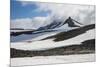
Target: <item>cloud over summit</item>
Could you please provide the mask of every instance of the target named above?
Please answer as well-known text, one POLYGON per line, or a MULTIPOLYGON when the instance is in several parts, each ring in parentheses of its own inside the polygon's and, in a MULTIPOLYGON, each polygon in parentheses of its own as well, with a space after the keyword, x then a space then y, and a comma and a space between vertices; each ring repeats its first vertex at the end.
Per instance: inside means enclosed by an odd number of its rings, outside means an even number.
POLYGON ((31 18, 26 18, 13 20, 11 21, 13 25, 14 23, 15 25, 16 26, 12 25, 10 25, 16 27, 20 26, 18 27, 29 28, 39 28, 40 26, 44 26, 50 23, 54 20, 58 21, 62 21, 63 22, 70 16, 74 19, 80 22, 81 23, 86 24, 90 24, 95 22, 95 6, 87 5, 81 5, 67 4, 63 4, 49 3, 35 2, 30 2, 32 3, 28 2, 22 2, 23 7, 24 7, 31 4, 31 5, 34 4, 38 7, 34 10, 41 13, 44 12, 48 13, 48 15, 46 16, 38 16, 31 18))

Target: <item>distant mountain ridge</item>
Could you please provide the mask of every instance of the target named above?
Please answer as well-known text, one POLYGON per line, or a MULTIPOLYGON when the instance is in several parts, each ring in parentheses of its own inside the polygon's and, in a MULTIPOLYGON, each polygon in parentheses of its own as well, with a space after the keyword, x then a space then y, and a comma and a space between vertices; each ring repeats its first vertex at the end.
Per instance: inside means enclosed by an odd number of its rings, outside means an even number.
POLYGON ((81 25, 84 25, 80 23, 79 22, 74 20, 70 17, 69 18, 64 21, 65 22, 60 22, 54 21, 50 24, 46 25, 48 26, 41 27, 37 30, 41 30, 54 29, 60 27, 66 24, 68 24, 69 27, 81 27, 79 25, 75 25, 75 23, 77 23, 81 25))
MULTIPOLYGON (((33 29, 29 29, 29 32, 28 29, 25 30, 25 29, 22 29, 22 28, 11 28, 11 30, 17 30, 17 31, 11 31, 11 36, 17 36, 17 35, 21 35, 21 34, 32 34, 33 33, 34 34, 35 33, 36 34, 36 33, 41 33, 41 32, 48 32, 48 31, 53 31, 54 29, 55 31, 58 30, 57 28, 63 27, 65 25, 68 24, 68 27, 74 28, 74 27, 80 27, 80 26, 75 24, 76 23, 80 24, 80 25, 83 25, 77 21, 76 21, 73 19, 71 17, 67 18, 64 22, 53 21, 53 22, 45 26, 41 27, 36 30, 33 30, 33 29), (24 30, 22 32, 21 31, 19 32, 18 30, 24 30), (56 29, 56 30, 55 30, 56 29)), ((67 28, 66 28, 67 29, 67 28)))
POLYGON ((36 40, 34 41, 38 40, 42 40, 53 39, 51 38, 55 39, 52 41, 58 42, 56 41, 61 41, 69 39, 77 36, 83 34, 87 33, 86 32, 95 28, 95 24, 93 24, 81 26, 82 24, 69 17, 69 18, 64 21, 65 22, 56 22, 56 21, 53 23, 52 23, 49 25, 43 27, 39 27, 42 29, 32 30, 18 30, 20 31, 16 30, 11 30, 11 34, 10 32, 11 38, 11 42, 15 42, 28 41, 30 42, 36 40), (75 23, 79 23, 80 25, 80 26, 75 24, 75 23), (64 28, 64 24, 65 26, 67 23, 68 27, 66 25, 64 28), (71 25, 70 23, 71 21, 71 25), (69 28, 71 29, 68 29, 69 28))

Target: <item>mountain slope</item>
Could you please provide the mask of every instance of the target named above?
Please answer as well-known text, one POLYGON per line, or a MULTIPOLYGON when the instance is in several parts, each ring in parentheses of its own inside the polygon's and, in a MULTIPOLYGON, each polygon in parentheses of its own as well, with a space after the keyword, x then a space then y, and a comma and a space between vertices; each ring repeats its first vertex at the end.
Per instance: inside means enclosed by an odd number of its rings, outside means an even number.
POLYGON ((75 44, 79 44, 80 46, 81 42, 92 39, 95 39, 95 28, 94 30, 95 26, 96 25, 92 24, 90 25, 89 25, 82 27, 72 30, 71 30, 67 32, 60 32, 59 34, 59 32, 55 34, 51 35, 40 35, 42 36, 37 38, 36 36, 36 39, 34 38, 28 41, 21 42, 11 43, 11 48, 14 48, 24 50, 37 50, 37 51, 41 50, 45 50, 59 47, 71 45, 75 44))
POLYGON ((67 24, 69 28, 70 27, 81 27, 79 25, 75 25, 77 24, 75 23, 82 24, 74 20, 70 17, 63 22, 54 21, 51 23, 43 27, 41 27, 38 29, 36 30, 38 31, 51 29, 54 30, 56 28, 58 28, 63 26, 67 24))
MULTIPOLYGON (((56 33, 56 34, 61 32, 68 31, 73 29, 79 28, 79 26, 77 27, 74 26, 74 27, 72 27, 73 25, 75 25, 76 22, 75 21, 73 21, 73 19, 70 18, 66 19, 66 21, 63 22, 54 21, 51 24, 48 25, 43 27, 41 27, 38 29, 37 30, 11 30, 11 34, 10 35, 11 35, 11 42, 27 41, 26 40, 30 40, 40 36, 39 37, 43 35, 46 35, 49 34, 49 36, 51 36, 51 34, 55 34, 56 33), (69 25, 72 25, 72 26, 69 25), (70 24, 70 23, 72 23, 70 24), (69 23, 70 22, 70 23, 69 23)), ((46 36, 45 36, 46 37, 46 36)), ((47 37, 48 37, 48 36, 47 37)))
POLYGON ((87 31, 95 28, 95 24, 90 24, 92 25, 89 25, 79 28, 71 30, 66 32, 62 32, 56 35, 52 36, 42 39, 43 40, 50 39, 51 38, 55 38, 54 41, 60 41, 71 38, 84 33, 87 31))
POLYGON ((20 50, 13 48, 11 48, 11 58, 18 57, 26 57, 39 56, 45 56, 58 55, 66 55, 77 54, 81 54, 94 53, 95 49, 95 39, 90 39, 92 40, 89 40, 82 42, 83 43, 79 45, 75 44, 77 45, 73 45, 61 47, 51 49, 39 51, 34 51, 30 50, 32 51, 28 50, 20 50))

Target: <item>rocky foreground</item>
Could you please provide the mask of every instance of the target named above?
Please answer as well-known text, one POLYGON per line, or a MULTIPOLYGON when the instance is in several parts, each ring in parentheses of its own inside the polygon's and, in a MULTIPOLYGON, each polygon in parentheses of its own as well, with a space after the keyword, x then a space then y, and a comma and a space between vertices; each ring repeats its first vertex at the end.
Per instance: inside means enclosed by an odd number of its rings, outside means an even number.
POLYGON ((61 47, 51 49, 47 50, 38 51, 34 51, 30 50, 32 51, 26 50, 22 50, 11 48, 11 58, 22 57, 28 57, 41 56, 49 56, 53 55, 51 56, 60 55, 65 55, 78 54, 82 54, 95 53, 95 39, 90 39, 92 40, 88 40, 81 43, 83 44, 78 45, 74 45, 61 47))

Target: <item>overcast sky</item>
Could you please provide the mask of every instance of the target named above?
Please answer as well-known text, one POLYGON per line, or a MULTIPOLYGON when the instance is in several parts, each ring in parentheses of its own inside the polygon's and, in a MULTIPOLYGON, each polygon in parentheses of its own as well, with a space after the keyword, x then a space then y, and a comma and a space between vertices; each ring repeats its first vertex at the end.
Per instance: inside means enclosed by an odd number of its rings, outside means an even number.
POLYGON ((31 28, 35 29, 34 28, 36 29, 40 27, 41 26, 42 26, 46 25, 50 23, 54 20, 58 21, 62 21, 62 22, 64 21, 70 16, 74 19, 80 22, 81 23, 86 24, 90 24, 95 23, 95 6, 91 5, 83 5, 67 4, 63 4, 53 3, 49 3, 37 2, 19 1, 11 0, 11 27, 24 28, 31 28))

